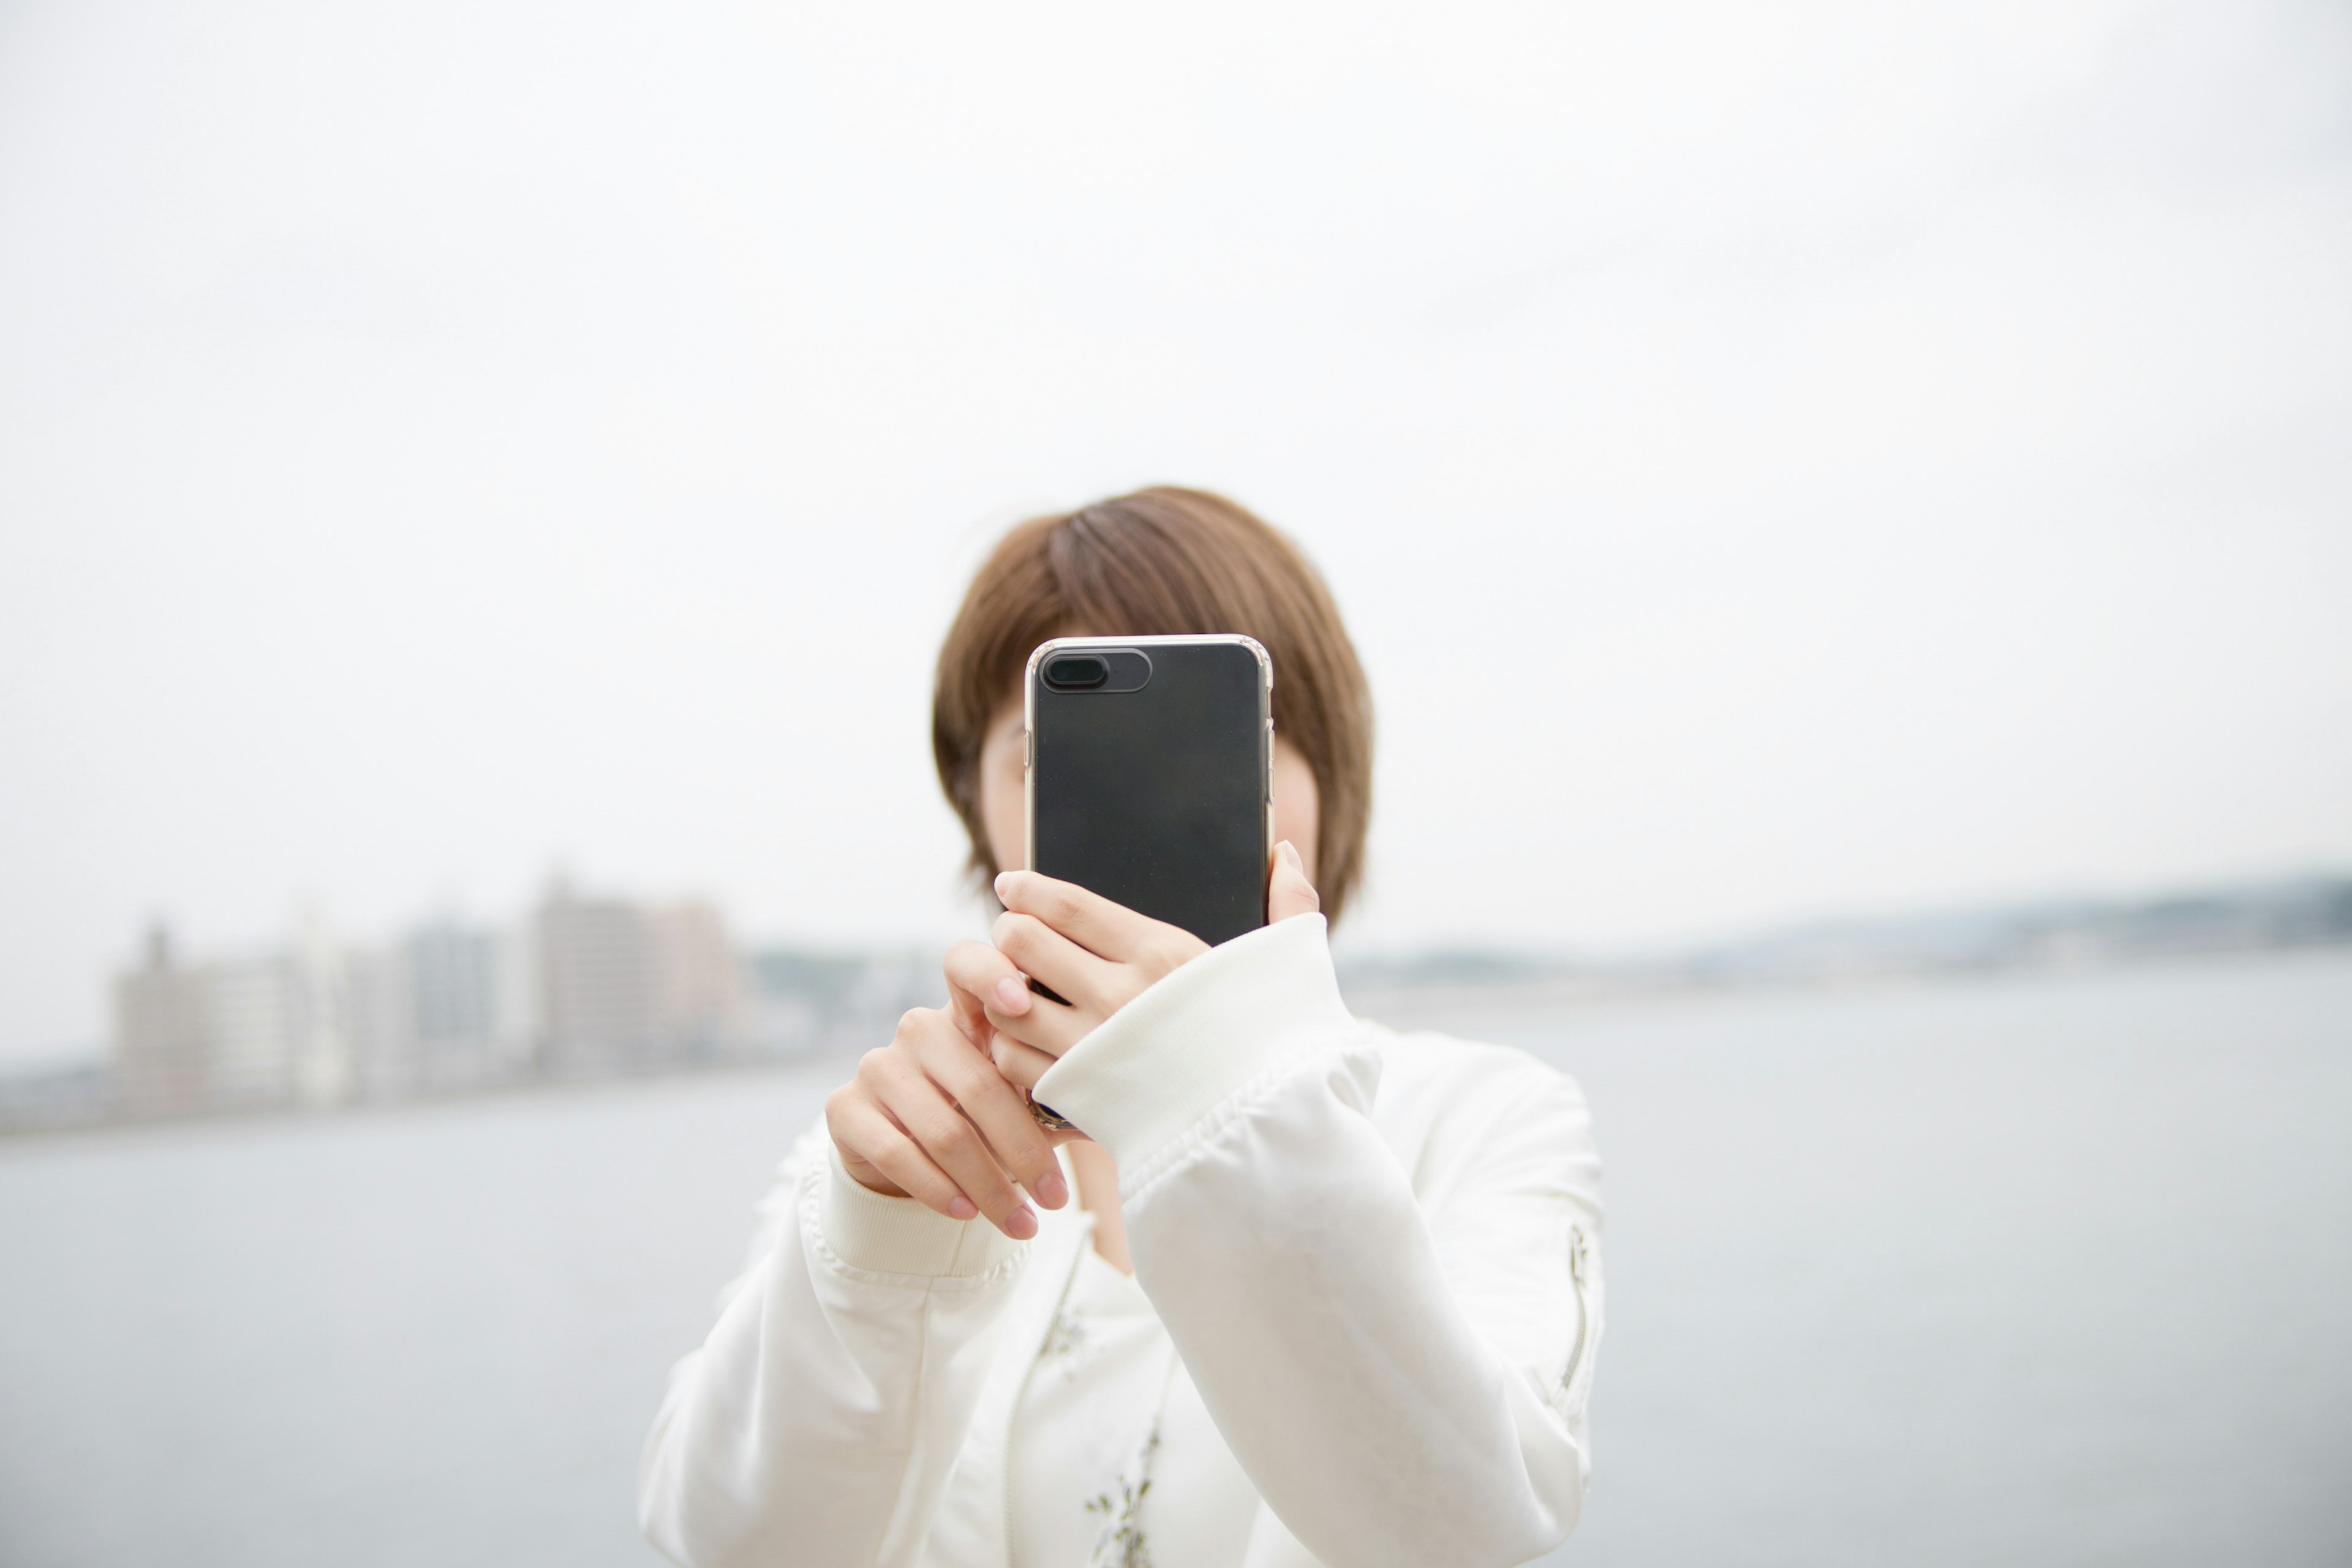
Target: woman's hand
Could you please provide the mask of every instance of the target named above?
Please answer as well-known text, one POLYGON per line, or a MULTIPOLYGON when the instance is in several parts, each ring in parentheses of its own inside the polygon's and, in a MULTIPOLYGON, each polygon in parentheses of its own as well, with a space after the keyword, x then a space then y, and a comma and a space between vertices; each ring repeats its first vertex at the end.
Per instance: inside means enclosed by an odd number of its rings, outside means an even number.
MULTIPOLYGON (((1002 1077, 1026 1090, 1067 1049, 1159 980, 1208 949, 1198 938, 1176 926, 1156 921, 1073 884, 1024 870, 1001 874, 994 886, 1005 910, 992 928, 993 945, 966 941, 950 949, 947 963, 951 1010, 974 1044, 987 1047, 1002 1077), (1027 976, 1054 993, 1059 1001, 1029 991, 1027 976)), ((1295 848, 1286 840, 1276 847, 1269 888, 1269 916, 1275 921, 1320 908, 1295 848)))
POLYGON ((912 1196, 951 1219, 968 1220, 981 1214, 1013 1239, 1033 1238, 1039 1225, 1019 1187, 1047 1208, 1060 1208, 1069 1196, 1050 1138, 1032 1117, 1024 1090, 1007 1082, 978 1043, 948 1010, 917 1009, 903 1015, 891 1043, 864 1057, 853 1079, 828 1098, 826 1121, 845 1169, 861 1184, 886 1194, 912 1196))

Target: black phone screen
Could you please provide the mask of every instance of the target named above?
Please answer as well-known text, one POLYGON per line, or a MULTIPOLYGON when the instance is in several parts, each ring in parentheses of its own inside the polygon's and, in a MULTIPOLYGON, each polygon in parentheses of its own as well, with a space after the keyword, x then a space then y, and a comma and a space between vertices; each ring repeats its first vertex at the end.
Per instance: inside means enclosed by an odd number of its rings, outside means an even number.
POLYGON ((1026 697, 1030 731, 1030 853, 1034 869, 1082 886, 1143 914, 1184 928, 1213 946, 1263 925, 1269 855, 1270 676, 1258 646, 1243 638, 1065 639, 1045 645, 1030 662, 1026 697))

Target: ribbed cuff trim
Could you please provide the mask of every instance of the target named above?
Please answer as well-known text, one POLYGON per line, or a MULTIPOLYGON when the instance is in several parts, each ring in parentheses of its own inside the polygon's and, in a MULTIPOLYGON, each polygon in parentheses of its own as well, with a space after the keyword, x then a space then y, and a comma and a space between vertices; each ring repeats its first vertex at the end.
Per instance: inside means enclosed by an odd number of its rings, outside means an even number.
POLYGON ((1125 1170, 1139 1168, 1265 1068, 1284 1058, 1342 1041, 1360 1028, 1340 997, 1329 957, 1327 923, 1320 914, 1298 915, 1225 942, 1166 975, 1075 1046, 1041 1077, 1034 1093, 1108 1150, 1125 1170))
POLYGON ((829 1163, 820 1213, 824 1238, 835 1254, 852 1268, 873 1272, 937 1278, 969 1278, 983 1274, 1017 1254, 1025 1244, 1011 1239, 983 1219, 958 1222, 939 1214, 912 1198, 887 1196, 863 1186, 845 1170, 837 1147, 826 1141, 829 1163))

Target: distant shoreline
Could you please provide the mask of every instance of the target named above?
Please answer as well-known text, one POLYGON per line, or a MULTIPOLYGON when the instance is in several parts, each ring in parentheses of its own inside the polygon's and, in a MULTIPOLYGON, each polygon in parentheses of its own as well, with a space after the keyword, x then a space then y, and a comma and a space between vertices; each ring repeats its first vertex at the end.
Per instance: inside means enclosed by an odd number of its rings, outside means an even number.
MULTIPOLYGON (((2179 963, 2352 950, 2352 877, 2305 877, 2137 900, 2078 900, 1790 926, 1748 939, 1645 956, 1601 959, 1468 946, 1340 956, 1338 978, 1351 1007, 1392 1024, 1476 1013, 1571 1009, 1765 994, 1882 989, 2008 977, 2086 974, 2179 963)), ((780 1002, 805 1014, 795 1047, 581 1062, 532 1057, 493 1077, 321 1105, 290 1101, 142 1109, 121 1093, 113 1062, 100 1055, 0 1077, 0 1137, 108 1128, 309 1117, 403 1104, 437 1104, 547 1088, 637 1083, 843 1059, 882 1036, 903 1007, 933 1003, 910 960, 891 956, 816 958, 777 948, 751 955, 780 1002), (881 987, 846 985, 842 976, 870 972, 890 981, 881 987)))
POLYGON ((2013 964, 1969 968, 1924 968, 1819 977, 1637 981, 1594 976, 1391 986, 1343 985, 1345 999, 1357 1015, 1400 1028, 1431 1026, 1434 1021, 1465 1016, 1596 1013, 1617 1008, 1660 1008, 1759 1001, 1898 994, 1920 990, 2011 984, 2086 981, 2172 969, 2218 968, 2236 964, 2303 960, 2352 962, 2352 941, 2321 943, 2156 952, 2134 958, 2076 964, 2013 964))

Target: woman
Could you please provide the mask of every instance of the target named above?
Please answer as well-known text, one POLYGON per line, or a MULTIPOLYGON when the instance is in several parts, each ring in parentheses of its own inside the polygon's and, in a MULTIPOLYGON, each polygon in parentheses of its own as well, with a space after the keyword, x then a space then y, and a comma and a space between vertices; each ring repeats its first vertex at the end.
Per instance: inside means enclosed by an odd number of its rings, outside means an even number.
POLYGON ((708 1342, 676 1368, 642 1461, 640 1513, 650 1540, 677 1563, 1266 1568, 1303 1564, 1515 1564, 1543 1554, 1573 1529, 1590 1468, 1584 1414, 1601 1323, 1599 1163, 1574 1083, 1518 1051, 1386 1030, 1350 1016, 1335 987, 1325 932, 1359 879, 1369 799, 1370 711, 1360 667, 1322 582, 1282 535, 1219 497, 1162 488, 1016 527, 978 573, 940 655, 933 725, 940 778, 1004 910, 987 942, 948 952, 949 1007, 909 1013, 792 1151, 708 1342), (1015 868, 1024 860, 1021 672, 1029 649, 1052 636, 1245 632, 1274 659, 1276 851, 1267 927, 1213 948, 1073 886, 1015 868), (1031 1090, 1087 1135, 1046 1133, 1034 1115, 1031 1090))

